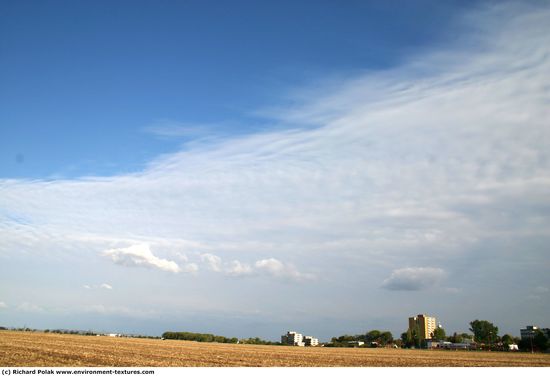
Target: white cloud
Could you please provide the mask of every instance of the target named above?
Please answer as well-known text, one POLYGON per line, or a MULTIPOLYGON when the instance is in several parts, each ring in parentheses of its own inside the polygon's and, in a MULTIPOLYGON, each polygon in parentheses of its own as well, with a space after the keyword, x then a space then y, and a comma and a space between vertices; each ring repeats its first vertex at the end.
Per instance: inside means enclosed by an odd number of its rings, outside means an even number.
POLYGON ((83 285, 83 288, 89 290, 95 289, 99 289, 112 290, 113 288, 110 284, 104 283, 97 285, 87 285, 89 284, 83 285))
POLYGON ((300 273, 293 264, 286 264, 277 259, 273 258, 264 259, 256 261, 253 265, 238 260, 234 260, 224 263, 220 257, 212 254, 201 254, 200 256, 201 260, 209 266, 209 270, 216 272, 223 272, 227 275, 232 277, 253 276, 269 276, 278 278, 300 280, 312 279, 315 277, 310 274, 300 273))
POLYGON ((313 275, 300 273, 294 266, 290 264, 286 264, 274 258, 270 258, 257 261, 254 265, 256 270, 260 272, 264 272, 272 276, 280 278, 286 278, 295 280, 312 279, 313 275))
POLYGON ((183 265, 183 270, 185 272, 194 274, 198 272, 199 268, 199 266, 195 263, 188 263, 183 265))
POLYGON ((201 261, 202 261, 206 263, 211 271, 220 272, 222 268, 222 262, 221 258, 215 255, 207 253, 200 255, 201 261))
POLYGON ((382 284, 382 287, 389 290, 406 291, 412 291, 428 289, 437 286, 442 281, 446 274, 444 270, 439 268, 425 267, 409 267, 395 270, 391 273, 390 277, 384 280, 382 284))
POLYGON ((249 264, 243 263, 237 260, 232 260, 229 264, 225 269, 225 271, 227 275, 235 277, 251 275, 253 274, 253 270, 251 266, 249 264))
POLYGON ((102 254, 118 264, 126 266, 141 266, 159 269, 159 270, 177 273, 181 271, 180 267, 173 261, 159 258, 154 255, 147 244, 137 244, 125 248, 111 249, 103 251, 102 254))
POLYGON ((7 308, 8 306, 5 302, 1 301, 0 302, 0 309, 3 308, 7 308))
POLYGON ((175 256, 180 260, 184 262, 190 261, 189 260, 189 259, 187 255, 183 253, 179 252, 174 252, 175 256))
POLYGON ((238 260, 234 260, 228 263, 224 263, 220 257, 212 254, 203 254, 200 256, 202 261, 208 263, 210 271, 219 272, 225 272, 225 274, 232 277, 251 276, 269 276, 278 278, 298 280, 313 279, 313 275, 309 274, 300 273, 294 265, 284 263, 274 258, 264 259, 256 261, 252 266, 249 264, 238 260))

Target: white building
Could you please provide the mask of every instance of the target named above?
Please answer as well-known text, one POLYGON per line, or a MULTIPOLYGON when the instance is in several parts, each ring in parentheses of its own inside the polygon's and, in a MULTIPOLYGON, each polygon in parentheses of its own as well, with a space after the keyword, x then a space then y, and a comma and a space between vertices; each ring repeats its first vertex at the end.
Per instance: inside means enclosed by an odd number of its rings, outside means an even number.
POLYGON ((303 335, 299 333, 292 331, 288 331, 285 335, 281 336, 281 343, 289 345, 298 346, 305 346, 305 344, 303 340, 303 335))
POLYGON ((304 342, 305 346, 317 346, 319 345, 319 341, 317 338, 310 336, 305 336, 304 338, 304 342))

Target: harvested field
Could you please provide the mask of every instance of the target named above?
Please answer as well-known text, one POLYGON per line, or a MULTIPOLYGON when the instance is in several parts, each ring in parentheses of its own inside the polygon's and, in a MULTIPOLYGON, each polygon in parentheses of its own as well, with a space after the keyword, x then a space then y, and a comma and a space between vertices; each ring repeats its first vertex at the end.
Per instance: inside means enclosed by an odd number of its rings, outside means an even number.
POLYGON ((307 366, 312 367, 323 366, 388 366, 392 367, 409 366, 505 366, 509 367, 524 366, 550 366, 550 354, 482 352, 472 351, 442 351, 387 349, 300 348, 296 347, 225 344, 143 339, 101 337, 24 332, 0 331, 0 366, 138 366, 165 367, 176 366, 180 367, 191 366, 221 367, 246 366, 264 367, 275 366, 307 366))

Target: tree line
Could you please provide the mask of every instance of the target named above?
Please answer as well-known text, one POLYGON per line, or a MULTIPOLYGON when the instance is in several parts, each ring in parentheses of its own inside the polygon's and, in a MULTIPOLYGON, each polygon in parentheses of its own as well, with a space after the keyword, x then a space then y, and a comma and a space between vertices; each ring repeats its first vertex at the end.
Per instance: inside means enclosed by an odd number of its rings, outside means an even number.
POLYGON ((180 332, 173 332, 169 331, 162 334, 162 338, 170 340, 183 340, 201 342, 206 342, 229 343, 238 343, 239 341, 237 337, 229 338, 225 337, 207 333, 180 332))
POLYGON ((329 347, 352 347, 359 346, 358 343, 363 341, 363 347, 372 347, 385 346, 394 342, 391 332, 387 331, 371 330, 365 334, 349 335, 344 335, 337 337, 333 337, 330 343, 324 346, 329 347))
POLYGON ((183 340, 201 342, 231 343, 249 344, 264 345, 282 345, 278 342, 267 341, 258 337, 254 337, 243 339, 239 339, 235 337, 230 338, 222 336, 206 333, 182 332, 173 332, 169 331, 162 334, 162 338, 169 340, 183 340))

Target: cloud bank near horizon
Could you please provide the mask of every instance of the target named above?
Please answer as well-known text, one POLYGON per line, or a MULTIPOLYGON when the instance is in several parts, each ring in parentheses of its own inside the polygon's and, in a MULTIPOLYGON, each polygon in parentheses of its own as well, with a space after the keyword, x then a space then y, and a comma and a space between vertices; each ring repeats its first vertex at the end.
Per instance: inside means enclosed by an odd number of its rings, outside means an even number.
MULTIPOLYGON (((459 46, 415 57, 401 67, 348 79, 343 84, 306 87, 291 94, 295 105, 259 111, 285 129, 194 145, 152 161, 141 173, 67 180, 0 180, 0 255, 8 257, 22 249, 29 254, 66 254, 91 252, 122 266, 140 266, 176 274, 182 271, 203 273, 195 262, 182 269, 175 260, 183 253, 206 265, 205 270, 229 277, 258 273, 305 282, 315 273, 334 281, 347 279, 346 265, 360 265, 366 274, 378 275, 384 289, 415 292, 443 279, 443 274, 453 278, 463 264, 471 265, 476 257, 481 259, 478 267, 486 267, 485 258, 493 258, 495 265, 484 270, 486 278, 497 275, 498 267, 515 271, 548 265, 548 256, 540 251, 540 244, 548 244, 550 223, 550 74, 550 8, 532 10, 516 4, 501 4, 476 15, 469 15, 464 22, 481 26, 476 40, 459 41, 459 46), (505 28, 500 19, 510 19, 505 28), (521 244, 522 254, 513 250, 521 244)), ((547 275, 533 282, 535 286, 550 286, 547 275)))

